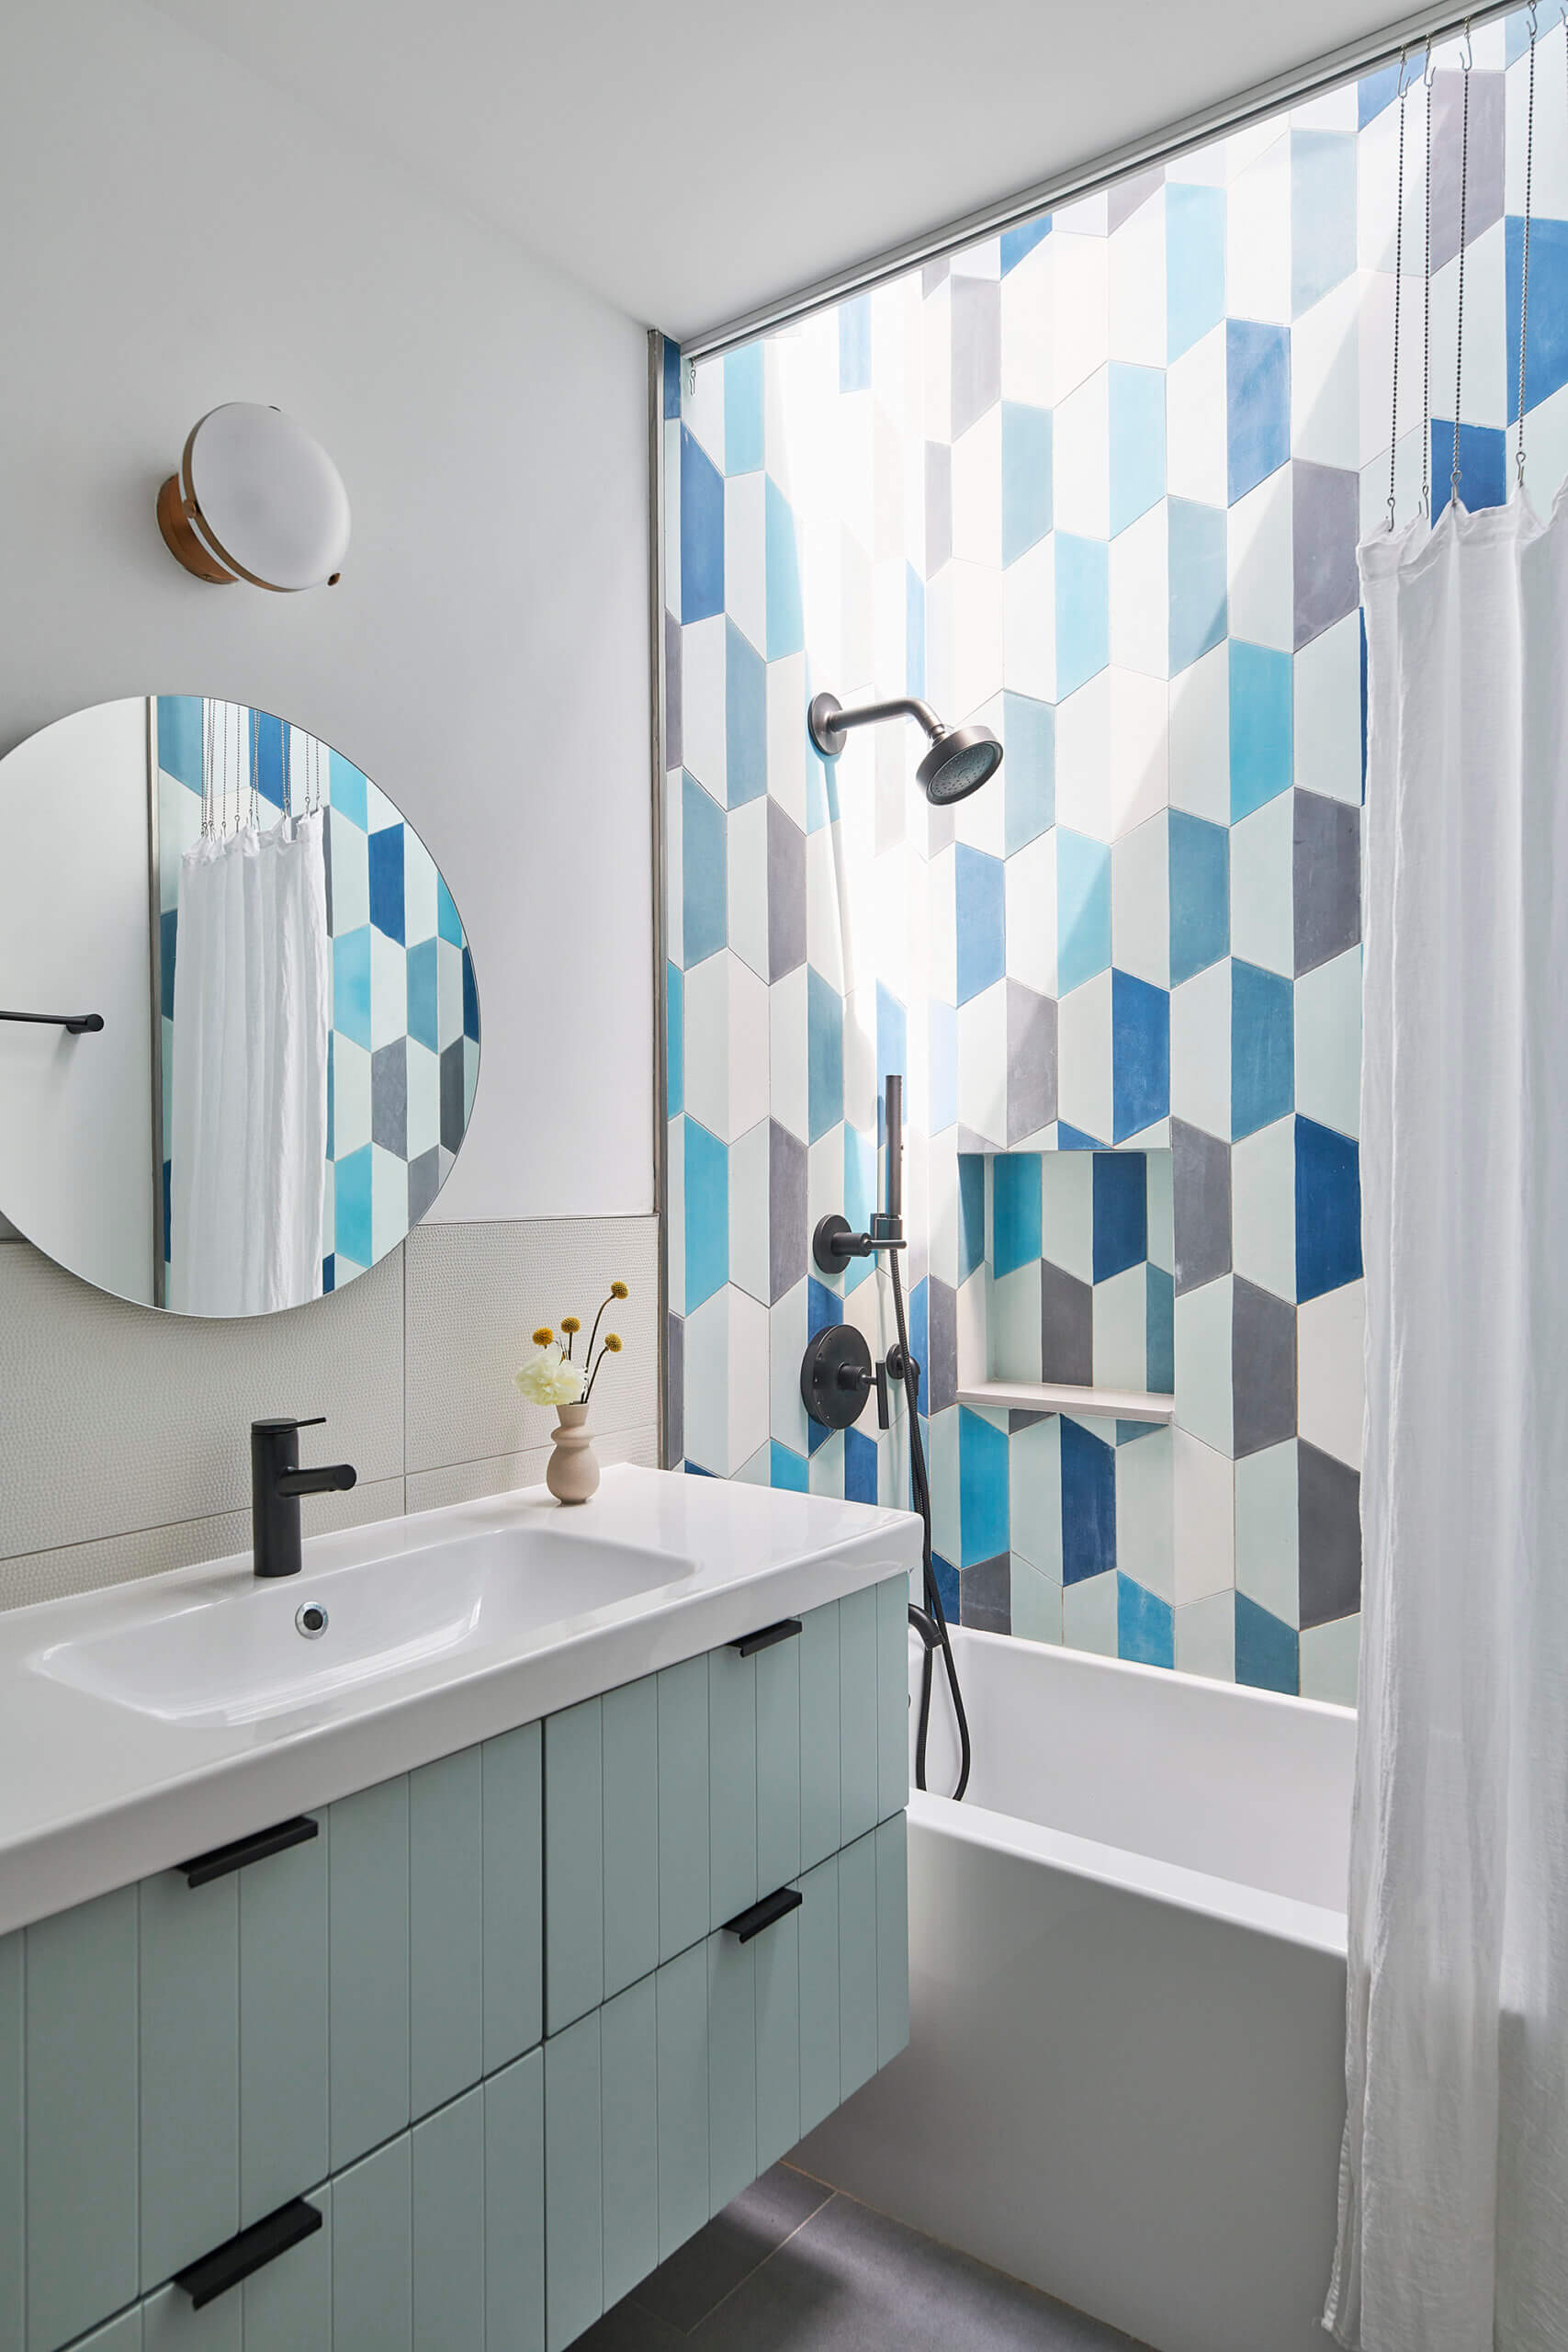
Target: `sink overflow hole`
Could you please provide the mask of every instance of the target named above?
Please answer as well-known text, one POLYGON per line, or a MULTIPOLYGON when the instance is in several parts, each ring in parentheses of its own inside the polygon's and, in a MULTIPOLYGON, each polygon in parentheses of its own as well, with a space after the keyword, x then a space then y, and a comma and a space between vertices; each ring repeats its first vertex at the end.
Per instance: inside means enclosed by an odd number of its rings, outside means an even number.
POLYGON ((318 1638, 327 1630, 328 1617, 326 1611, 318 1604, 303 1604, 296 1613, 295 1623, 301 1635, 309 1639, 318 1638))

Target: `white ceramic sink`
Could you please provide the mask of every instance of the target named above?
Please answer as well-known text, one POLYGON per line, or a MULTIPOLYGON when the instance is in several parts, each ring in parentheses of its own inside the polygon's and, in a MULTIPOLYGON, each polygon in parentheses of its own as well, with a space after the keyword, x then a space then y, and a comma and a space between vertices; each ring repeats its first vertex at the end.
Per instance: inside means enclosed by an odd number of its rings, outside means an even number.
POLYGON ((488 1531, 389 1556, 280 1579, 226 1580, 216 1591, 187 1585, 165 1593, 164 1606, 130 1623, 51 1645, 30 1660, 37 1674, 164 1722, 196 1727, 239 1725, 311 1708, 334 1695, 448 1658, 505 1645, 617 1601, 679 1583, 693 1565, 666 1552, 529 1528, 488 1531), (325 1628, 311 1635, 299 1623, 310 1611, 325 1612, 325 1628))

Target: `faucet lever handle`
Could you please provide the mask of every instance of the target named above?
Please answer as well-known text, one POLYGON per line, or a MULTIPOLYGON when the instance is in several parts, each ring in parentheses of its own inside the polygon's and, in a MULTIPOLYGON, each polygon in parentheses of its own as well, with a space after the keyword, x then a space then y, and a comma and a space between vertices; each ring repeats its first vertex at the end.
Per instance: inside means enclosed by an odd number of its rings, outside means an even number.
POLYGON ((298 1430, 312 1426, 325 1425, 327 1417, 323 1414, 299 1419, 294 1425, 298 1430))

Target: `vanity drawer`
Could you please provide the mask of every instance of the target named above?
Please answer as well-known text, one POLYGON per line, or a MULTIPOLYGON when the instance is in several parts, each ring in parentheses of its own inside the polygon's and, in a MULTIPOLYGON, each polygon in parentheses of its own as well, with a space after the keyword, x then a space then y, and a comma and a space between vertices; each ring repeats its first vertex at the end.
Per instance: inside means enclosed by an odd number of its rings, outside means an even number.
POLYGON ((794 1631, 748 1651, 731 1644, 547 1718, 544 1747, 547 1897, 546 2021, 552 2036, 702 1939, 772 1888, 788 1883, 904 1808, 908 1798, 908 1582, 902 1575, 807 1613, 794 1631))
POLYGON ((82 1905, 0 1941, 0 2352, 52 2352, 201 2256, 408 2127, 537 2042, 541 2030, 541 1743, 536 1724, 321 1809, 282 1851, 226 1850, 213 1874, 177 1869, 82 1905))

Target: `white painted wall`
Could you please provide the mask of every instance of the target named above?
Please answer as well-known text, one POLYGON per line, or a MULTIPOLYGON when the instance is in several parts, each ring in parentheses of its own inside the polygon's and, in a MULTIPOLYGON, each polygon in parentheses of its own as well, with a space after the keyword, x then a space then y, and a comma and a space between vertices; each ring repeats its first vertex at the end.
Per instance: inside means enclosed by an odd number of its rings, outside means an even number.
POLYGON ((651 884, 646 590, 646 348, 642 329, 396 167, 356 151, 322 119, 139 0, 53 0, 7 11, 0 42, 0 753, 69 709, 148 691, 208 693, 280 712, 348 753, 405 810, 446 876, 472 940, 485 1029, 482 1073, 468 1141, 434 1214, 452 1221, 642 1211, 652 1205, 651 884), (153 494, 200 413, 232 398, 277 401, 321 438, 340 464, 354 504, 355 537, 341 586, 296 598, 197 584, 171 561, 153 523, 153 494))

